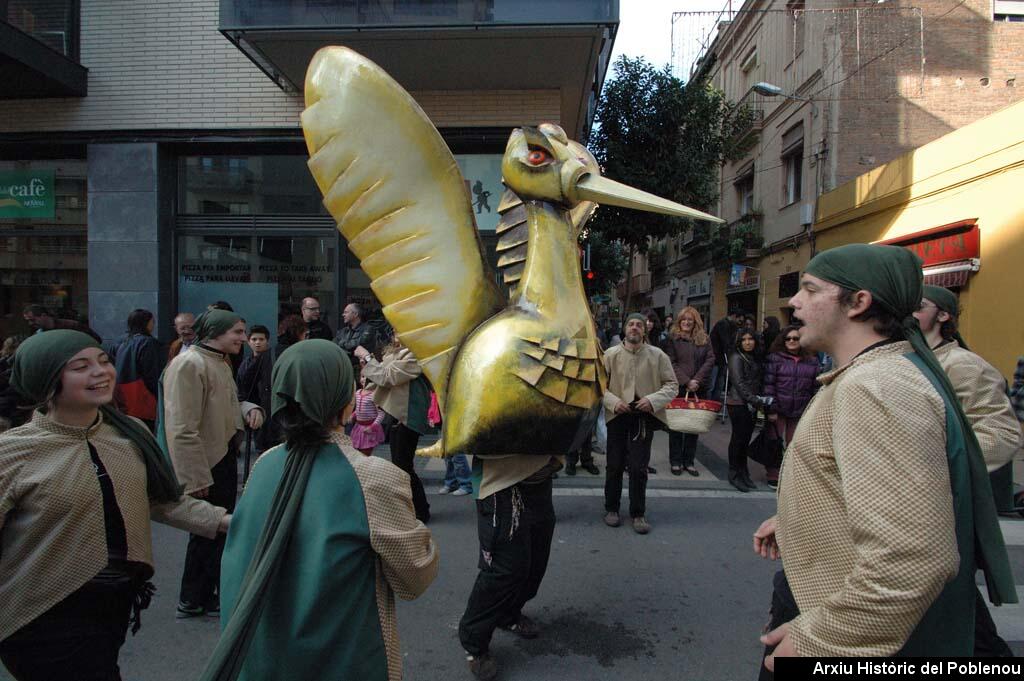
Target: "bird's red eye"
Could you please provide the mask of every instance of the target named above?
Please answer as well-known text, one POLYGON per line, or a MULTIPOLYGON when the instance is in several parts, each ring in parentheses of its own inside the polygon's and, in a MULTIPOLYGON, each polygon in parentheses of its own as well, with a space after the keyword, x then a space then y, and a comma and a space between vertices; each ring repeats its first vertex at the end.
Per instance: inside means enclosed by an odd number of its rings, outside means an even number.
POLYGON ((552 159, 551 157, 546 151, 539 149, 535 149, 530 151, 527 157, 528 162, 532 165, 540 165, 552 159))

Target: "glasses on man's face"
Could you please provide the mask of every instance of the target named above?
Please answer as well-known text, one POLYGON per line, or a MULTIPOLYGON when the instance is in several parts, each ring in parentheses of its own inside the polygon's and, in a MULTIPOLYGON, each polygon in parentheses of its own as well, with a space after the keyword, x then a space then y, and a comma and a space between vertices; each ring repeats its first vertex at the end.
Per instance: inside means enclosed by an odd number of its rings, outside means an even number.
POLYGON ((318 312, 322 309, 319 307, 306 307, 305 310, 310 311, 316 311, 318 312))

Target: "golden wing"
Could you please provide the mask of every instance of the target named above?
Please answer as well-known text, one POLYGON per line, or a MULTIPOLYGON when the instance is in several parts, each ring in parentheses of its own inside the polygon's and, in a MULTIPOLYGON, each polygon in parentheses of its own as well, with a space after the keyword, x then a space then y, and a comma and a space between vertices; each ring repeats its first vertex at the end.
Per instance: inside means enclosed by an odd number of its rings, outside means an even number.
POLYGON ((371 281, 371 287, 383 306, 383 313, 403 343, 415 354, 443 405, 451 364, 461 343, 472 330, 503 307, 500 292, 488 269, 473 216, 470 197, 455 160, 435 127, 412 97, 380 67, 347 47, 325 47, 317 52, 310 64, 305 81, 305 108, 301 120, 310 155, 309 167, 324 196, 324 202, 371 281))

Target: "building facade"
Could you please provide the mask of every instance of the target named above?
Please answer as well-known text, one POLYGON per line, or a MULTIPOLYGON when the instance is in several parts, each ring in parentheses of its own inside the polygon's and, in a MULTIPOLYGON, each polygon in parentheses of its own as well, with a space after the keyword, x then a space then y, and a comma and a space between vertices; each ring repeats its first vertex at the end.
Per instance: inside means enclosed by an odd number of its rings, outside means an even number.
POLYGON ((330 326, 336 328, 346 301, 377 307, 366 278, 336 230, 305 164, 307 156, 299 125, 305 67, 314 52, 324 45, 347 45, 376 61, 408 89, 442 133, 463 171, 485 245, 492 242, 501 190, 500 160, 511 127, 550 121, 561 124, 573 138, 586 140, 618 23, 618 0, 554 0, 542 3, 507 0, 227 0, 137 1, 10 0, 0 4, 0 77, 6 85, 0 101, 0 337, 28 331, 20 313, 26 303, 42 303, 62 316, 84 318, 107 339, 121 334, 129 311, 140 306, 156 313, 159 337, 167 340, 176 311, 199 312, 214 300, 228 301, 251 322, 274 328, 281 315, 297 311, 302 297, 317 296, 330 326), (3 187, 39 186, 47 198, 34 207, 3 205, 3 187))
POLYGON ((747 106, 753 116, 742 142, 750 145, 742 159, 722 165, 719 215, 729 222, 727 241, 742 244, 728 255, 711 258, 704 243, 678 249, 680 259, 668 268, 663 288, 714 268, 711 315, 716 320, 732 306, 762 318, 773 314, 785 323, 789 318, 788 300, 795 292, 803 266, 821 246, 811 228, 820 195, 871 169, 1023 99, 1017 80, 1024 54, 1024 2, 904 0, 746 0, 738 11, 719 13, 694 68, 694 75, 705 75, 732 100, 747 106))

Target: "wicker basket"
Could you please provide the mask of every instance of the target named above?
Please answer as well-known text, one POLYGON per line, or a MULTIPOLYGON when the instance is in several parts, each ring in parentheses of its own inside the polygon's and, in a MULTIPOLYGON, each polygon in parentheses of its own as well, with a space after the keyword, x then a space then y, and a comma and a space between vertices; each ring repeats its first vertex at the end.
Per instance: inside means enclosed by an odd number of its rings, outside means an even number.
POLYGON ((716 401, 699 399, 691 393, 687 392, 685 397, 673 399, 666 407, 666 418, 669 429, 673 431, 691 434, 703 434, 709 431, 721 409, 722 404, 716 401))

